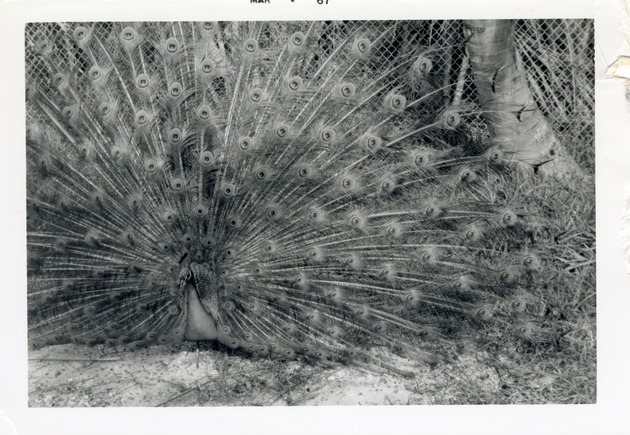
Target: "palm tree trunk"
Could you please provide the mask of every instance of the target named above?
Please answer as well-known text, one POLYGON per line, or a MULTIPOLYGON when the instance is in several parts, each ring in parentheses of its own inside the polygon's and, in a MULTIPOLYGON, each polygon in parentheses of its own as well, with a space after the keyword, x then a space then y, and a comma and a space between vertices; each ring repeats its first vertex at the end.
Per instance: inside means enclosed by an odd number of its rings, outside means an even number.
POLYGON ((514 42, 514 20, 464 20, 464 35, 468 40, 466 47, 477 92, 477 97, 493 143, 516 160, 531 164, 536 169, 540 168, 546 172, 554 172, 559 175, 571 175, 581 171, 573 159, 566 154, 545 117, 539 109, 528 86, 526 74, 514 42))

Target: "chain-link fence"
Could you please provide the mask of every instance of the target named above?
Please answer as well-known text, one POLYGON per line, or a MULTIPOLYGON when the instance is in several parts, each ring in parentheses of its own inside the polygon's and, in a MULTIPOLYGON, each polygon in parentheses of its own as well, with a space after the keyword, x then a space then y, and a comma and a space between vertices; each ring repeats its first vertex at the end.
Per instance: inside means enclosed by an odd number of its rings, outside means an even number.
POLYGON ((595 104, 594 87, 594 33, 593 20, 529 20, 516 23, 516 42, 528 74, 530 88, 540 108, 551 122, 558 137, 577 161, 590 172, 594 172, 594 124, 595 120, 594 113, 595 104))
MULTIPOLYGON (((273 44, 289 27, 307 32, 317 39, 308 59, 311 68, 305 70, 315 73, 326 59, 340 46, 347 36, 361 32, 374 43, 370 61, 355 80, 368 82, 376 74, 387 74, 392 81, 404 80, 417 95, 431 95, 430 109, 438 111, 455 103, 464 114, 465 129, 475 138, 482 139, 487 135, 476 100, 475 86, 469 71, 461 20, 427 20, 423 21, 335 21, 313 22, 271 22, 266 25, 259 42, 262 47, 273 44), (405 58, 413 50, 422 54, 414 59, 405 58), (403 75, 410 68, 420 74, 403 75)), ((578 162, 590 172, 594 172, 594 74, 593 21, 582 19, 518 20, 515 25, 516 45, 526 70, 531 90, 541 110, 550 121, 559 139, 578 162)), ((26 29, 26 68, 28 79, 46 87, 56 71, 51 71, 49 65, 54 64, 58 69, 88 71, 91 59, 75 43, 71 36, 77 25, 73 23, 29 24, 26 29), (52 59, 49 63, 36 53, 48 52, 52 59)), ((117 24, 105 22, 89 26, 107 50, 116 51, 117 38, 111 36, 117 24)), ((229 23, 219 23, 225 34, 238 30, 229 23)), ((154 23, 142 23, 141 27, 149 33, 154 23)), ((177 32, 175 23, 173 33, 177 32)))

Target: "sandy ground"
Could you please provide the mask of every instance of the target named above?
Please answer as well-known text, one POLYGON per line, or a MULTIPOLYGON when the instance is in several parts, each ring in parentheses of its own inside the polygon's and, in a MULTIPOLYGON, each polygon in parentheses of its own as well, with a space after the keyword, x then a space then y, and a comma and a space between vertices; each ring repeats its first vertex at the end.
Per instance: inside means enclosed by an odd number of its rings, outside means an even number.
POLYGON ((211 406, 224 405, 247 406, 309 405, 411 405, 449 403, 462 403, 462 391, 478 389, 488 393, 495 391, 499 395, 505 387, 495 370, 477 362, 472 356, 464 356, 455 363, 432 368, 393 356, 388 356, 397 368, 414 372, 413 378, 385 371, 381 373, 359 368, 343 366, 324 367, 307 364, 302 361, 283 361, 247 358, 214 350, 198 350, 193 346, 170 347, 157 346, 132 352, 105 353, 102 349, 71 345, 60 345, 29 351, 29 407, 211 406))

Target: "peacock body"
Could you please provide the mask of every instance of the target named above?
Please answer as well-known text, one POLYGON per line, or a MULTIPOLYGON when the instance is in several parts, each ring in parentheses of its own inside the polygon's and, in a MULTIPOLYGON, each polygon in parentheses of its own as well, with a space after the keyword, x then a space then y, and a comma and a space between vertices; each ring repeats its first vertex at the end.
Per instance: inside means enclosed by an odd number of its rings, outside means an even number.
POLYGON ((528 337, 535 333, 532 288, 539 279, 543 261, 530 245, 539 221, 497 190, 511 175, 511 158, 499 149, 462 144, 461 126, 469 109, 453 101, 452 87, 435 80, 433 54, 443 48, 420 43, 419 30, 408 23, 391 23, 376 29, 359 22, 205 23, 105 23, 33 25, 27 39, 28 284, 29 341, 36 346, 71 342, 136 347, 187 340, 215 340, 228 347, 263 356, 328 361, 368 361, 371 347, 386 347, 404 354, 424 355, 422 343, 466 343, 490 325, 499 325, 512 334, 528 337))

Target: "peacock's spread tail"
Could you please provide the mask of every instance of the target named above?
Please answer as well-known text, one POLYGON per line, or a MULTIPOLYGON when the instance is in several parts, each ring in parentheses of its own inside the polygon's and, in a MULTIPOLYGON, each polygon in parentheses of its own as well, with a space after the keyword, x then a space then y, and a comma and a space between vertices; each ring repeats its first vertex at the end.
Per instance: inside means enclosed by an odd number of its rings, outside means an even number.
POLYGON ((508 176, 509 158, 496 148, 480 152, 448 143, 467 113, 442 98, 449 93, 434 80, 432 54, 441 47, 422 45, 418 28, 409 23, 391 23, 378 32, 360 23, 203 23, 84 24, 32 25, 27 42, 27 101, 29 338, 33 346, 67 342, 137 346, 208 338, 254 353, 292 358, 299 354, 319 360, 367 358, 366 348, 385 345, 400 352, 421 353, 421 341, 448 342, 471 338, 484 326, 500 323, 518 335, 532 335, 530 286, 534 285, 542 262, 527 245, 537 219, 497 195, 493 186, 508 176), (47 38, 38 36, 38 30, 48 29, 47 38))

